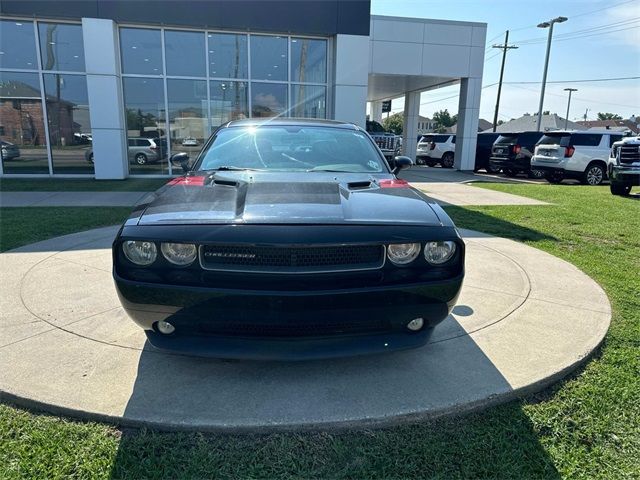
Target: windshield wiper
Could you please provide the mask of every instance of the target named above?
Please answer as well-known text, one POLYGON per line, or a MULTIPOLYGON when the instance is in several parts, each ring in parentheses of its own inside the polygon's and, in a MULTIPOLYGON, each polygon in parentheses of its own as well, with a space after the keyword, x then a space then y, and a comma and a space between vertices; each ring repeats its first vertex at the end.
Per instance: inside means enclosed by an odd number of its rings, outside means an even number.
POLYGON ((204 170, 207 171, 261 171, 258 169, 246 167, 226 166, 225 166, 222 166, 214 168, 204 170))
POLYGON ((317 168, 318 167, 306 170, 308 172, 321 172, 342 173, 364 173, 362 172, 357 172, 346 170, 329 169, 317 168))

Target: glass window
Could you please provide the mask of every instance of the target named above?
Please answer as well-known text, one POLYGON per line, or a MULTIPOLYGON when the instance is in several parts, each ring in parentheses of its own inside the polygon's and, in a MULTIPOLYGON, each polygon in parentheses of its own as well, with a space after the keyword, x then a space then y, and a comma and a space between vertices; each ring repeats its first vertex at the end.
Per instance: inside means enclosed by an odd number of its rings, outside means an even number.
POLYGON ((296 38, 292 38, 291 43, 291 81, 305 83, 303 82, 316 83, 326 83, 327 57, 327 42, 324 40, 296 38))
POLYGON ((168 174, 168 167, 164 97, 163 80, 156 78, 130 78, 123 79, 125 109, 128 134, 128 138, 147 138, 153 140, 145 145, 128 148, 128 155, 130 166, 130 174, 168 174))
POLYGON ((294 117, 315 118, 326 118, 326 87, 321 86, 303 85, 292 85, 292 113, 294 117))
POLYGON ((207 120, 207 82, 203 80, 191 80, 167 79, 167 90, 169 109, 169 125, 172 153, 183 152, 194 154, 199 150, 208 135, 207 120))
POLYGON ((251 117, 268 117, 279 116, 285 113, 287 109, 287 84, 262 83, 254 82, 251 84, 252 92, 252 106, 251 117))
POLYGON ((196 32, 172 31, 165 31, 165 45, 166 71, 167 75, 206 77, 205 52, 205 38, 204 33, 196 32))
POLYGON ((571 135, 571 142, 573 145, 586 146, 598 146, 602 139, 602 134, 577 134, 575 133, 571 135))
POLYGON ((232 127, 220 130, 213 141, 202 155, 202 159, 195 169, 202 170, 215 169, 222 166, 264 170, 289 171, 325 171, 364 172, 379 173, 388 171, 370 138, 364 132, 337 128, 310 126, 293 128, 267 124, 258 128, 232 127))
POLYGON ((40 51, 41 51, 42 69, 47 70, 76 71, 85 71, 85 67, 82 28, 81 25, 48 23, 39 23, 40 51))
POLYGON ((33 23, 28 21, 20 21, 2 20, 0 23, 0 68, 8 68, 37 69, 36 51, 34 29, 33 23))
MULTIPOLYGON (((564 133, 545 133, 536 144, 541 145, 552 145, 569 146, 571 139, 571 135, 564 133)), ((499 143, 500 137, 499 140, 495 143, 499 143)))
POLYGON ((161 34, 160 30, 130 28, 120 28, 120 36, 121 52, 123 73, 136 74, 146 74, 161 75, 163 72, 162 63, 161 40, 161 34))
POLYGON ((213 128, 232 120, 237 120, 249 117, 248 104, 248 90, 246 82, 226 81, 210 81, 211 117, 211 124, 213 128))
POLYGON ((44 83, 46 96, 47 116, 49 128, 49 140, 52 153, 53 173, 82 174, 93 174, 93 159, 91 145, 92 140, 86 80, 85 75, 44 74, 44 83))
POLYGON ((39 78, 37 73, 0 72, 0 130, 1 154, 3 165, 4 173, 18 173, 49 174, 45 129, 39 78))
POLYGON ((287 38, 276 36, 269 36, 251 35, 251 74, 253 79, 281 81, 287 81, 287 75, 288 63, 287 56, 287 38))
POLYGON ((610 135, 609 138, 609 146, 612 147, 614 142, 621 141, 622 139, 622 134, 618 134, 620 135, 610 135))
POLYGON ((208 47, 209 75, 212 77, 244 79, 248 78, 247 65, 247 36, 239 34, 208 34, 208 47))

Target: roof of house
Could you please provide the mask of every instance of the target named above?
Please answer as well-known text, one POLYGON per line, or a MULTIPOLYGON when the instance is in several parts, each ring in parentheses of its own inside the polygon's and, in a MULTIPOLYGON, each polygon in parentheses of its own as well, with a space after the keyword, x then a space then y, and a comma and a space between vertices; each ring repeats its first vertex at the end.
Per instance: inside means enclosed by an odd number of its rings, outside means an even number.
POLYGON ((640 126, 630 120, 589 120, 587 121, 578 121, 577 123, 589 129, 596 128, 602 129, 602 128, 615 130, 616 131, 626 131, 627 129, 636 134, 640 133, 640 126))
MULTIPOLYGON (((523 115, 522 117, 508 121, 496 127, 496 132, 512 132, 514 133, 528 131, 535 131, 537 127, 537 115, 523 115)), ((565 119, 555 114, 542 115, 540 127, 542 131, 562 129, 565 129, 565 119)), ((571 130, 586 130, 584 126, 574 122, 568 121, 566 124, 566 129, 571 130)), ((491 131, 491 127, 483 131, 491 131)))
MULTIPOLYGON (((481 118, 478 123, 478 132, 480 132, 488 130, 492 130, 493 126, 493 123, 481 118)), ((456 133, 457 129, 457 124, 452 125, 454 126, 448 127, 446 129, 446 133, 456 133)))

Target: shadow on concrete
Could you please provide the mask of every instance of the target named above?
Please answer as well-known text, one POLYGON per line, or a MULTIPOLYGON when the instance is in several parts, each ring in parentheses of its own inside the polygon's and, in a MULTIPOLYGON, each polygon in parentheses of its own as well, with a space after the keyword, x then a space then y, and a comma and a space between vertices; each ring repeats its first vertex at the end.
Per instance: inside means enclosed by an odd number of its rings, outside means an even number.
POLYGON ((513 239, 519 241, 535 241, 548 240, 557 241, 557 238, 527 227, 522 226, 472 209, 474 207, 445 206, 445 209, 458 227, 464 229, 472 230, 472 232, 465 232, 465 236, 469 238, 479 238, 497 236, 513 239))
MULTIPOLYGON (((505 468, 507 476, 539 476, 541 470, 551 478, 559 477, 529 422, 518 406, 510 407, 499 424, 490 420, 496 413, 475 414, 471 425, 465 416, 433 423, 438 416, 479 410, 517 397, 506 379, 468 334, 413 350, 363 357, 303 362, 226 361, 161 353, 146 343, 140 357, 134 386, 123 416, 128 422, 149 427, 151 431, 129 430, 122 438, 112 473, 113 478, 153 476, 157 471, 182 478, 224 476, 299 477, 423 476, 424 472, 443 473, 452 468, 467 472, 469 476, 494 476, 505 468), (201 433, 159 433, 155 430, 186 429, 201 433), (371 427, 387 428, 371 432, 371 427), (303 444, 304 448, 294 448, 294 444, 303 444)), ((471 307, 461 306, 456 315, 470 314, 471 307)), ((457 323, 454 315, 447 320, 457 323)))
POLYGON ((110 250, 120 225, 97 228, 81 232, 56 237, 12 249, 1 253, 19 253, 50 252, 54 254, 65 251, 100 250, 110 250))

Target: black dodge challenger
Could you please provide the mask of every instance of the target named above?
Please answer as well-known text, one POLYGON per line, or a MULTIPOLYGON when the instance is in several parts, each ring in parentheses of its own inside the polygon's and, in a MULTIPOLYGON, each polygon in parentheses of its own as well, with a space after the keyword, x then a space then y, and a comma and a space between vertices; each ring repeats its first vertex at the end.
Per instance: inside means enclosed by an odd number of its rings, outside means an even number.
POLYGON ((119 297, 128 315, 144 329, 150 343, 159 349, 222 358, 279 359, 293 360, 347 356, 411 348, 425 345, 434 326, 446 318, 457 300, 463 281, 465 246, 450 218, 440 207, 394 175, 412 163, 407 157, 398 157, 388 162, 364 130, 351 124, 323 120, 273 119, 232 121, 217 129, 192 163, 184 153, 172 156, 172 162, 181 164, 186 174, 169 182, 136 207, 119 232, 113 244, 113 273, 119 297))

